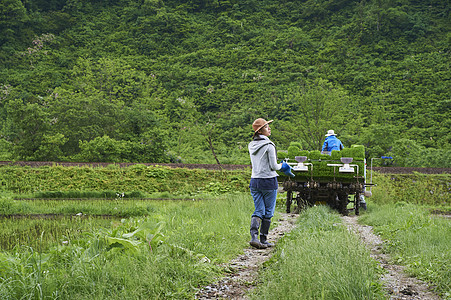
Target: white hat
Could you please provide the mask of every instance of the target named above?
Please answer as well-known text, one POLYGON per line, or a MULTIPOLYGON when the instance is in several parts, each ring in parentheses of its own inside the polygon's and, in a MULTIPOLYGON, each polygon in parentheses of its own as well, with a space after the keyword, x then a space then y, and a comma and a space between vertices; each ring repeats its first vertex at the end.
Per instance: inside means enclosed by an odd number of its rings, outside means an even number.
POLYGON ((326 137, 334 135, 335 137, 336 133, 335 135, 334 130, 328 130, 327 134, 325 135, 326 137))

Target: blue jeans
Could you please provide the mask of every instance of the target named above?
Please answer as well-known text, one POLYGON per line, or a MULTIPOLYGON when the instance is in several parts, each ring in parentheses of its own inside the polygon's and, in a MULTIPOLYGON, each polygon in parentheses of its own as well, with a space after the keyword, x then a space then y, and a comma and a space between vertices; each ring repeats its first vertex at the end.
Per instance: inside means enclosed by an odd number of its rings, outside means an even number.
POLYGON ((277 189, 273 190, 264 190, 251 188, 250 190, 254 201, 255 210, 251 217, 258 217, 262 219, 271 219, 274 214, 276 203, 277 193, 277 189))

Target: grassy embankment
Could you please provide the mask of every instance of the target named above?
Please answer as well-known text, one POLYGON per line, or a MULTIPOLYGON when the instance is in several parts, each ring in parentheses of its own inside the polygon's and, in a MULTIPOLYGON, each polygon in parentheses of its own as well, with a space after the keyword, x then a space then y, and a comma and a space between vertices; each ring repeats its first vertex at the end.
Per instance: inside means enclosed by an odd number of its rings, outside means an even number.
POLYGON ((252 204, 248 195, 233 193, 218 198, 217 195, 233 191, 244 191, 249 170, 230 172, 178 169, 137 165, 127 168, 112 166, 105 168, 74 167, 70 168, 58 167, 29 168, 11 167, 0 167, 2 197, 0 211, 9 218, 1 218, 2 238, 0 261, 0 299, 33 298, 38 299, 49 298, 112 299, 135 298, 163 299, 192 297, 197 286, 210 281, 223 271, 216 263, 224 262, 238 255, 247 244, 247 233, 252 204), (156 201, 133 199, 133 196, 160 198, 183 198, 190 197, 196 201, 156 201), (65 217, 47 219, 23 219, 28 214, 61 214, 65 217), (68 197, 83 198, 83 200, 58 199, 52 200, 14 200, 28 197, 41 197, 45 198, 68 197), (109 215, 108 219, 94 217, 105 214, 109 215), (74 216, 80 212, 89 216, 74 216))
POLYGON ((199 169, 195 170, 180 168, 173 169, 161 166, 148 166, 137 164, 123 169, 116 165, 110 165, 104 168, 80 167, 65 167, 59 166, 32 168, 28 167, 0 166, 0 191, 13 193, 22 197, 36 196, 36 193, 42 193, 44 197, 46 192, 51 199, 58 193, 63 193, 62 197, 66 197, 72 193, 78 198, 81 193, 93 192, 111 194, 126 194, 138 193, 147 197, 191 197, 207 193, 217 195, 229 192, 240 191, 246 191, 250 174, 250 169, 233 171, 215 171, 199 169))

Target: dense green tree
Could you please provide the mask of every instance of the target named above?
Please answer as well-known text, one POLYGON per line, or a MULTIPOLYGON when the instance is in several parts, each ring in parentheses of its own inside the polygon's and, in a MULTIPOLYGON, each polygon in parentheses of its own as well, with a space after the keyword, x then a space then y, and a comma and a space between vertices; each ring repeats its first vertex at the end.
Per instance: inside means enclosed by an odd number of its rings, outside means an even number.
POLYGON ((35 152, 41 148, 42 141, 50 126, 49 114, 43 106, 37 103, 25 103, 20 99, 16 99, 8 102, 6 109, 10 121, 7 126, 6 132, 8 132, 8 139, 13 145, 13 151, 16 158, 23 160, 35 160, 35 152))
POLYGON ((7 42, 12 42, 20 27, 22 27, 27 20, 27 13, 22 1, 18 0, 2 0, 0 3, 0 45, 7 42))
POLYGON ((297 138, 292 141, 302 141, 307 144, 309 150, 320 150, 324 141, 324 135, 329 129, 333 129, 339 132, 343 130, 346 125, 346 115, 347 109, 350 103, 350 99, 346 92, 333 86, 330 82, 320 79, 310 82, 302 83, 298 86, 294 86, 288 94, 285 101, 281 101, 278 103, 284 103, 287 107, 279 107, 277 117, 289 121, 284 123, 284 130, 293 133, 297 138))

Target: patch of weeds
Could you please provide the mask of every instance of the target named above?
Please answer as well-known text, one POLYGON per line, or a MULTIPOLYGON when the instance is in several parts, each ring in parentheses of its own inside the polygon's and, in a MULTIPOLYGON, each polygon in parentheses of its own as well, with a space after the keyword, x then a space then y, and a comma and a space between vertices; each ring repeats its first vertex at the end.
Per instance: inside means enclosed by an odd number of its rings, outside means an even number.
POLYGON ((163 167, 156 165, 158 166, 151 166, 147 167, 147 169, 146 176, 149 177, 161 179, 166 179, 171 173, 171 169, 167 167, 163 167))

